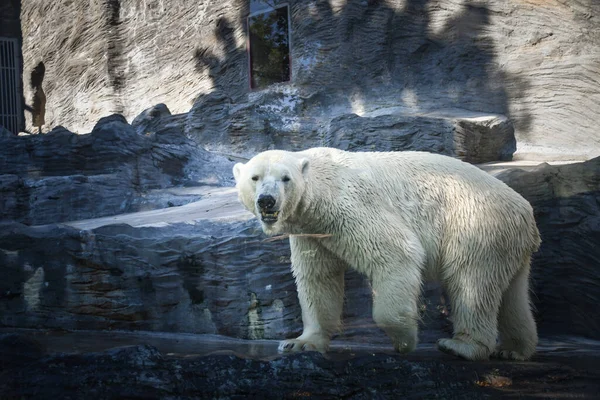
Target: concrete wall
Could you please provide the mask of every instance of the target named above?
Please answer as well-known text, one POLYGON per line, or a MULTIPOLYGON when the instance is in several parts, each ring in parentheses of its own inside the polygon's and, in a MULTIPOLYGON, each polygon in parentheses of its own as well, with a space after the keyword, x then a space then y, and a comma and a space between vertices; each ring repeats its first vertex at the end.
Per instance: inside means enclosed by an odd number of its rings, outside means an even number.
POLYGON ((600 132, 596 127, 600 106, 600 3, 590 0, 493 0, 474 2, 463 0, 369 0, 291 1, 292 57, 292 82, 261 91, 249 91, 245 25, 250 3, 243 0, 213 1, 111 0, 61 1, 23 0, 25 75, 41 60, 46 64, 47 126, 62 124, 81 133, 89 131, 98 117, 113 112, 121 112, 130 120, 147 107, 162 101, 175 113, 187 113, 186 132, 201 139, 207 147, 240 153, 241 144, 260 136, 259 144, 246 149, 250 152, 277 145, 277 140, 268 139, 276 132, 301 146, 304 137, 321 137, 332 118, 353 113, 364 115, 394 107, 413 113, 443 109, 456 109, 506 115, 513 120, 516 130, 518 153, 521 157, 584 158, 600 154, 600 132))

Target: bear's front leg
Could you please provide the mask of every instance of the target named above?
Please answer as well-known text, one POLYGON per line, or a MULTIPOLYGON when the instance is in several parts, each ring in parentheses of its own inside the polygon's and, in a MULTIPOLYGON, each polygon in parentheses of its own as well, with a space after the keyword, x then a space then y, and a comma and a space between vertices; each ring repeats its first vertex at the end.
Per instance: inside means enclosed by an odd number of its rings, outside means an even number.
POLYGON ((328 349, 331 335, 339 329, 343 305, 344 293, 344 275, 347 265, 331 252, 320 245, 318 239, 290 236, 292 271, 296 281, 298 295, 302 311, 302 316, 304 328, 302 335, 295 339, 280 341, 279 352, 315 351, 324 352, 328 349))

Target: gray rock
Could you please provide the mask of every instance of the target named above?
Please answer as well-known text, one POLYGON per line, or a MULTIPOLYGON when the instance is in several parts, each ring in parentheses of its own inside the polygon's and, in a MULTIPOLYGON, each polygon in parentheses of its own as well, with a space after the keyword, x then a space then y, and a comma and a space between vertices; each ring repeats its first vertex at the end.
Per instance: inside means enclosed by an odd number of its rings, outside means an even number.
POLYGON ((333 119, 324 140, 324 145, 350 151, 397 151, 410 150, 434 152, 459 158, 465 161, 479 163, 498 160, 510 160, 516 148, 513 125, 506 117, 499 115, 488 115, 457 110, 420 115, 396 111, 391 113, 379 111, 375 116, 361 117, 355 114, 345 115, 333 119))
MULTIPOLYGON (((168 201, 145 201, 146 195, 153 190, 185 185, 189 186, 202 184, 219 185, 229 184, 232 180, 231 162, 224 158, 207 152, 185 136, 177 126, 162 127, 152 134, 140 134, 119 115, 113 115, 99 120, 90 134, 77 135, 61 127, 57 128, 45 135, 0 137, 0 192, 2 196, 0 203, 0 218, 13 220, 28 224, 43 224, 113 215, 147 209, 152 206, 168 206, 168 201)), ((180 197, 177 204, 183 204, 185 199, 180 197)), ((191 201, 198 198, 192 196, 186 200, 191 201)))
POLYGON ((136 228, 126 225, 108 225, 88 231, 62 226, 29 227, 12 223, 2 225, 0 231, 0 264, 4 266, 1 273, 0 294, 1 325, 34 328, 88 329, 129 329, 171 332, 213 333, 244 338, 273 338, 285 336, 300 329, 299 311, 293 279, 289 270, 289 247, 286 242, 264 243, 254 221, 215 222, 203 220, 198 223, 136 228))
MULTIPOLYGON (((214 210, 202 206, 207 200, 181 207, 135 214, 117 219, 109 217, 103 219, 70 223, 74 227, 53 225, 32 227, 12 223, 0 225, 0 263, 6 267, 0 271, 0 325, 34 328, 143 330, 169 332, 217 333, 234 337, 256 339, 280 339, 297 335, 302 331, 301 316, 294 280, 289 267, 289 245, 286 239, 267 243, 258 225, 240 206, 233 192, 228 200, 215 200, 214 210), (228 211, 230 202, 235 204, 234 211, 228 211), (112 222, 135 225, 105 225, 112 222)), ((344 312, 345 330, 337 336, 337 340, 355 340, 368 337, 371 343, 388 343, 387 337, 376 328, 371 318, 371 288, 359 274, 349 272, 346 277, 347 299, 344 312)), ((444 311, 438 308, 440 293, 438 286, 427 286, 422 341, 431 342, 447 333, 448 325, 444 311)))
POLYGON ((166 105, 161 103, 147 109, 134 118, 131 124, 136 130, 137 134, 145 134, 151 132, 155 132, 159 128, 162 121, 165 117, 171 116, 171 112, 166 105))
MULTIPOLYGON (((6 326, 79 329, 136 329, 172 332, 217 333, 240 338, 283 338, 295 336, 301 331, 301 314, 289 265, 289 247, 286 240, 265 242, 257 222, 237 203, 234 190, 188 205, 126 216, 71 223, 67 226, 28 227, 14 223, 1 226, 0 234, 0 284, 0 323, 6 326)), ((533 205, 543 240, 541 251, 534 256, 533 283, 540 335, 579 335, 599 339, 600 333, 595 305, 600 297, 598 263, 600 256, 596 244, 600 234, 598 199, 600 191, 600 162, 600 158, 584 163, 540 168, 532 171, 511 170, 499 176, 526 197, 533 205)), ((390 344, 371 319, 371 288, 359 274, 349 272, 346 277, 345 329, 334 340, 367 340, 371 343, 390 344)), ((421 341, 430 343, 450 333, 451 327, 448 317, 451 308, 437 284, 429 284, 424 287, 421 341)))
POLYGON ((225 153, 243 155, 249 157, 257 152, 272 149, 301 150, 311 147, 325 146, 354 151, 394 151, 413 150, 434 152, 457 157, 470 162, 485 162, 499 160, 510 160, 516 148, 513 123, 505 116, 458 109, 441 110, 433 112, 416 112, 404 107, 384 107, 361 115, 345 114, 338 110, 335 115, 330 113, 315 115, 308 114, 303 110, 312 109, 318 105, 311 105, 316 99, 302 99, 294 90, 274 88, 255 94, 250 102, 238 107, 217 94, 208 95, 189 112, 188 124, 203 116, 198 124, 188 125, 188 132, 208 149, 225 153))
POLYGON ((600 339, 600 318, 597 311, 600 298, 600 211, 600 156, 587 162, 556 166, 544 164, 532 171, 510 170, 501 173, 497 176, 522 195, 532 204, 542 239, 542 244, 533 261, 533 281, 534 299, 537 309, 537 323, 541 332, 570 333, 600 339))

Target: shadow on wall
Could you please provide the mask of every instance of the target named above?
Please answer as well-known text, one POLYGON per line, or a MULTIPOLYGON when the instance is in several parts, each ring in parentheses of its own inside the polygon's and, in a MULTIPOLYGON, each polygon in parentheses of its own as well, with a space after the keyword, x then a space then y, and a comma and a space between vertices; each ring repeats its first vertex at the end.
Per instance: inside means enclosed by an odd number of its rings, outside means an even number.
POLYGON ((245 19, 249 11, 247 1, 241 0, 233 0, 233 5, 239 10, 238 17, 234 22, 224 17, 218 18, 214 32, 214 37, 205 39, 203 47, 196 48, 193 54, 196 72, 202 75, 207 74, 210 81, 211 91, 197 96, 194 100, 194 104, 188 115, 189 122, 187 131, 195 131, 198 136, 208 135, 203 141, 218 144, 227 143, 227 136, 230 130, 229 109, 233 104, 246 102, 245 96, 248 92, 247 67, 247 58, 245 46, 237 46, 237 40, 242 31, 238 27, 245 27, 245 19))
POLYGON ((107 65, 107 72, 109 77, 109 81, 114 93, 114 103, 112 113, 124 114, 124 106, 122 102, 122 92, 125 86, 125 64, 123 52, 123 34, 121 30, 120 11, 121 7, 120 0, 106 0, 104 6, 104 17, 107 28, 107 47, 106 51, 107 65))
POLYGON ((45 125, 46 96, 43 90, 42 85, 45 73, 45 67, 44 63, 40 61, 32 71, 30 77, 30 86, 33 94, 31 111, 32 115, 32 122, 33 126, 38 128, 38 133, 41 134, 43 125, 45 125))
MULTIPOLYGON (((523 78, 503 71, 495 60, 497 51, 490 32, 490 11, 483 3, 465 4, 459 11, 439 23, 440 9, 435 10, 436 21, 431 21, 435 6, 427 0, 390 1, 371 0, 367 1, 349 1, 336 8, 329 2, 298 1, 291 4, 293 81, 289 91, 297 91, 302 106, 293 108, 294 116, 300 117, 298 131, 309 131, 311 126, 303 126, 302 116, 322 116, 331 118, 341 113, 356 112, 357 108, 403 106, 419 110, 453 108, 510 115, 509 99, 519 99, 526 94, 530 84, 523 78)), ((215 42, 205 48, 197 48, 194 54, 197 72, 203 73, 207 67, 214 91, 197 97, 192 113, 204 121, 193 128, 214 132, 224 140, 241 128, 231 123, 232 113, 219 111, 230 106, 257 101, 248 98, 248 61, 245 48, 236 46, 236 27, 241 26, 244 36, 248 7, 237 3, 240 17, 233 21, 220 19, 215 30, 215 42)), ((515 128, 525 133, 531 124, 531 115, 521 106, 515 128)), ((245 129, 266 130, 277 124, 263 123, 245 129)), ((249 112, 253 109, 241 107, 249 112)))
POLYGON ((561 335, 579 335, 600 340, 600 314, 598 306, 600 302, 600 253, 597 244, 600 240, 600 220, 597 216, 600 191, 588 192, 534 204, 536 217, 542 238, 542 246, 539 252, 534 256, 532 269, 533 299, 537 309, 536 318, 540 332, 561 335))
MULTIPOLYGON (((390 2, 372 0, 367 2, 350 1, 339 10, 333 10, 329 2, 319 2, 315 18, 300 21, 297 31, 309 43, 332 43, 334 48, 322 51, 322 63, 332 67, 324 68, 314 68, 303 84, 310 84, 309 79, 313 80, 315 88, 323 86, 338 94, 340 98, 348 98, 347 93, 356 94, 365 100, 385 97, 400 98, 400 105, 421 108, 457 108, 509 115, 509 97, 518 97, 528 89, 526 82, 501 70, 495 61, 496 51, 493 40, 489 34, 490 12, 484 4, 465 4, 461 10, 442 24, 432 22, 432 6, 428 0, 409 0, 401 10, 389 6, 390 2), (520 93, 507 93, 508 84, 518 89, 520 93), (323 29, 328 25, 334 26, 334 30, 323 29)), ((307 4, 302 11, 297 9, 295 23, 304 12, 310 14, 311 5, 307 4)), ((522 122, 529 124, 529 118, 523 118, 522 122)), ((526 130, 526 125, 517 127, 526 130)))

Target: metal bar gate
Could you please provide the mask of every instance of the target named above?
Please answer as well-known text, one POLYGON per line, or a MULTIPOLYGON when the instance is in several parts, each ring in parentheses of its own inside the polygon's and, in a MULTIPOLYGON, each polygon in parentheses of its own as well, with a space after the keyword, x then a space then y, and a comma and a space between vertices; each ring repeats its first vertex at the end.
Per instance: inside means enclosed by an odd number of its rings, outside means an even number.
POLYGON ((0 37, 0 125, 17 135, 22 125, 22 109, 20 90, 20 85, 18 39, 14 38, 10 38, 0 37))

